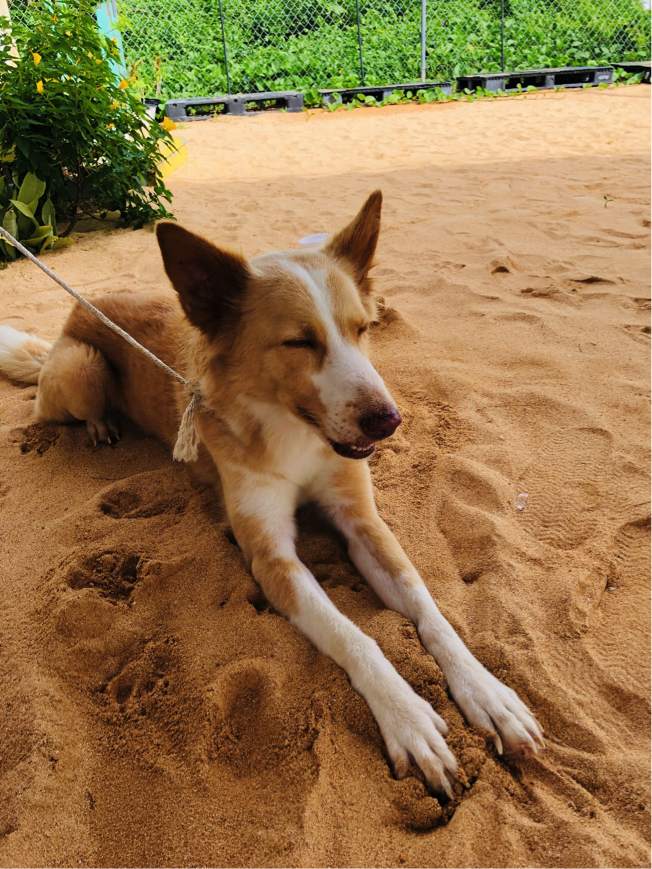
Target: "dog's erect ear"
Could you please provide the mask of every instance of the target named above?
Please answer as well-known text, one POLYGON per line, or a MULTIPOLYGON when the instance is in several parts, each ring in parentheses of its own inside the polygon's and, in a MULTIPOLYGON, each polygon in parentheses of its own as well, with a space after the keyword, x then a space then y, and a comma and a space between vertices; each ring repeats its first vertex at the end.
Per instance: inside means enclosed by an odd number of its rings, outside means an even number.
POLYGON ((371 286, 367 276, 372 265, 379 235, 382 203, 382 192, 378 190, 371 194, 354 220, 330 240, 324 250, 337 258, 345 260, 352 268, 355 279, 362 293, 369 293, 371 286))
POLYGON ((220 249, 201 237, 194 234, 174 223, 164 222, 157 225, 156 233, 166 272, 179 296, 182 307, 189 321, 207 335, 214 338, 222 328, 231 323, 245 292, 250 273, 246 260, 237 254, 220 249))

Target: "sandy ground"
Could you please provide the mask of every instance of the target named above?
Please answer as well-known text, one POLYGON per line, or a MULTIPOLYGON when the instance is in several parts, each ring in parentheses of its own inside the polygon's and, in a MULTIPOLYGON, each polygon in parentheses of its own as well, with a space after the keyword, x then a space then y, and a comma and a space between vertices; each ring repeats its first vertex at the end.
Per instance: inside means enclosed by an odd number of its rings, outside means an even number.
MULTIPOLYGON (((538 760, 505 761, 466 725, 411 624, 384 608, 354 570, 340 541, 309 511, 301 519, 300 553, 334 602, 376 640, 404 677, 450 722, 450 743, 471 785, 443 810, 416 777, 395 782, 385 761, 378 726, 344 674, 268 607, 226 533, 212 493, 199 488, 156 442, 129 428, 118 447, 92 449, 83 428, 30 425, 35 388, 0 381, 0 697, 0 863, 4 866, 81 865, 120 866, 649 866, 649 351, 650 335, 649 86, 474 103, 221 120, 187 127, 190 161, 170 178, 181 223, 250 254, 294 247, 302 235, 339 229, 377 186, 386 194, 384 225, 375 275, 388 309, 373 338, 373 355, 406 420, 371 462, 379 506, 448 617, 480 660, 522 695, 546 730, 547 750, 538 760), (514 505, 520 492, 530 496, 522 513, 514 505)), ((89 294, 130 287, 169 293, 153 234, 147 230, 78 234, 76 247, 46 257, 63 278, 89 294)), ((54 339, 70 307, 67 297, 31 265, 21 261, 0 274, 0 320, 54 339)))

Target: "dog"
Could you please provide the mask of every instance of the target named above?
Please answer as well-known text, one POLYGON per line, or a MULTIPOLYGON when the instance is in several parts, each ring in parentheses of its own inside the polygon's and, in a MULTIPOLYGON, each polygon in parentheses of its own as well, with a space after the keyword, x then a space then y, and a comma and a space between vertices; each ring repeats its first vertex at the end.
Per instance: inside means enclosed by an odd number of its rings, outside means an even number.
MULTIPOLYGON (((98 300, 98 308, 161 359, 199 386, 203 400, 196 419, 201 444, 195 470, 221 488, 231 528, 254 576, 271 604, 348 674, 352 687, 364 697, 377 721, 396 777, 403 778, 415 762, 434 793, 451 797, 457 763, 445 740, 448 725, 400 676, 373 640, 340 613, 295 552, 295 512, 301 503, 315 502, 347 541, 352 562, 386 605, 415 623, 423 645, 442 670, 451 693, 470 724, 492 732, 497 751, 529 757, 545 746, 537 721, 515 692, 495 678, 470 652, 440 612, 423 581, 376 509, 367 459, 379 441, 391 436, 402 421, 395 403, 367 355, 368 330, 377 312, 370 275, 380 230, 382 197, 380 190, 370 196, 354 220, 318 250, 271 253, 249 261, 167 221, 157 225, 157 237, 164 265, 177 296, 152 297, 124 291, 98 300)), ((7 326, 0 327, 0 370, 13 379, 38 384, 35 419, 57 423, 85 420, 92 441, 110 443, 119 437, 115 413, 123 413, 146 431, 173 446, 188 398, 181 386, 77 303, 54 346, 7 326)))

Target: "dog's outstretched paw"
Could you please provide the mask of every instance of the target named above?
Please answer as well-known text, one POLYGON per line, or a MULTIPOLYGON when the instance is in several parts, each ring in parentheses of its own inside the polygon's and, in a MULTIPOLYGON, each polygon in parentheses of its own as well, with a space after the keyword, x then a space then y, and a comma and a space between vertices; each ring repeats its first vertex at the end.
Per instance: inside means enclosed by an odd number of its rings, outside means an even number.
POLYGON ((106 443, 110 445, 116 443, 120 440, 120 434, 118 429, 111 419, 99 419, 97 420, 86 420, 86 425, 89 436, 94 446, 97 447, 98 443, 106 443))
POLYGON ((379 725, 396 778, 404 778, 413 762, 420 768, 430 789, 437 794, 452 798, 452 785, 456 781, 457 763, 444 738, 448 730, 447 725, 425 700, 419 697, 400 676, 400 683, 390 686, 385 685, 376 697, 368 700, 379 725))
POLYGON ((534 716, 513 690, 499 681, 478 662, 474 661, 457 679, 449 681, 451 692, 470 724, 483 728, 493 733, 493 741, 499 754, 509 754, 524 757, 535 756, 545 745, 539 725, 534 716))

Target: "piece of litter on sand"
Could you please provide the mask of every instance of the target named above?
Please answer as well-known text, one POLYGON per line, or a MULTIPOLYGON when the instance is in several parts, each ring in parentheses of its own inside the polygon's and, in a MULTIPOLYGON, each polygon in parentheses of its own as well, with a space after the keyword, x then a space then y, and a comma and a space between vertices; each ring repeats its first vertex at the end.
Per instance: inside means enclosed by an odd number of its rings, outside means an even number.
POLYGON ((316 249, 322 247, 329 238, 329 233, 317 233, 303 238, 299 240, 300 249, 316 249))
POLYGON ((525 507, 528 497, 528 493, 522 493, 518 495, 516 501, 515 506, 517 510, 523 511, 525 507))

